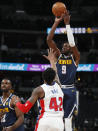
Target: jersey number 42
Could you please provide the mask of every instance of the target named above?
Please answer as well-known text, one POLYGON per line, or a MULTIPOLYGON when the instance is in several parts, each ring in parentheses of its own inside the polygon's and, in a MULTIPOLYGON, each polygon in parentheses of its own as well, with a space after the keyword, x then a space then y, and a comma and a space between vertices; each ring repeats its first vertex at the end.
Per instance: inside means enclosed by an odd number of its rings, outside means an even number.
POLYGON ((50 109, 54 109, 56 111, 62 111, 62 107, 63 103, 62 97, 59 97, 57 101, 57 99, 58 98, 55 97, 51 98, 49 107, 50 109), (58 100, 59 101, 59 105, 58 106, 57 102, 58 100))

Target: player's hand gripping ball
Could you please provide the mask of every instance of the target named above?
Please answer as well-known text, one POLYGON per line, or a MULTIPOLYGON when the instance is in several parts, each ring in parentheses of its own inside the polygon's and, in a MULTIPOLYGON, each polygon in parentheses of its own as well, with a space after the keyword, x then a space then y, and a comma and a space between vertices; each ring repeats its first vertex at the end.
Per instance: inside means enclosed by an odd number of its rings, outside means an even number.
POLYGON ((57 2, 53 4, 52 8, 52 12, 56 17, 60 17, 62 14, 67 12, 67 10, 65 4, 61 2, 57 2))

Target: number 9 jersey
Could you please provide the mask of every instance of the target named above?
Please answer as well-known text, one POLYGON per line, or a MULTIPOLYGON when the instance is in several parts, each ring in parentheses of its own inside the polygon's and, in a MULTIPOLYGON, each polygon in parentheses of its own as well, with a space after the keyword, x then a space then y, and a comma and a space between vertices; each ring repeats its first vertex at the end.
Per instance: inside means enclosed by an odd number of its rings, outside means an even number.
POLYGON ((56 64, 58 76, 60 81, 61 85, 70 85, 74 83, 76 74, 77 67, 75 63, 72 55, 68 56, 66 56, 63 54, 61 54, 58 59, 57 63, 56 64))

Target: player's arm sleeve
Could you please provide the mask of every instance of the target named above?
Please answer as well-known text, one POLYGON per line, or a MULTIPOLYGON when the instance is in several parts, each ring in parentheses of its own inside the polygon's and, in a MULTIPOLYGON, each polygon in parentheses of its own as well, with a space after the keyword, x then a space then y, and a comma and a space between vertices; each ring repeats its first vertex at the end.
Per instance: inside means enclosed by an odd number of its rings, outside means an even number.
POLYGON ((67 35, 69 44, 72 49, 73 55, 74 56, 76 65, 78 65, 80 60, 80 53, 75 45, 75 42, 74 37, 72 31, 70 27, 70 25, 66 25, 67 35))
POLYGON ((21 104, 21 102, 17 102, 16 105, 23 113, 27 113, 31 108, 33 105, 30 101, 26 101, 26 103, 25 104, 21 104))
POLYGON ((75 46, 75 42, 74 37, 72 31, 70 27, 70 25, 66 25, 67 36, 68 40, 70 46, 73 47, 75 46))

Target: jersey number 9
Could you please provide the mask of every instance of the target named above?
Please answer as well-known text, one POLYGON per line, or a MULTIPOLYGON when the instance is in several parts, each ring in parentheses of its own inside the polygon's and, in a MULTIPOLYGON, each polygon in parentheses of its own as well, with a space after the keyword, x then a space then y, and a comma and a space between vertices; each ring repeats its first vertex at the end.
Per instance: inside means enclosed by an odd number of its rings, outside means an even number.
POLYGON ((62 74, 66 74, 66 65, 63 65, 62 68, 62 74))

